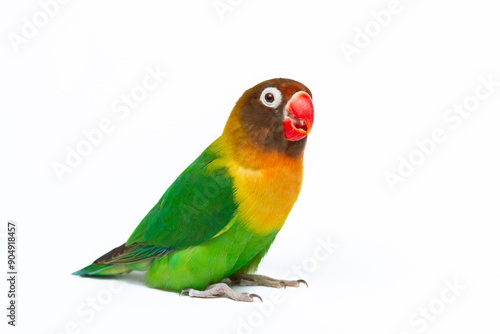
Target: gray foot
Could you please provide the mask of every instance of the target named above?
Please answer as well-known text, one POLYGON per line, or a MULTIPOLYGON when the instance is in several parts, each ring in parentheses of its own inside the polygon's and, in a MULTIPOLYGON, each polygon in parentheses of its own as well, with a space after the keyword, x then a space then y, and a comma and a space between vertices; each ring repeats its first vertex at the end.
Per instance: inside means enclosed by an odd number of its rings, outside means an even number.
POLYGON ((235 276, 230 277, 231 283, 236 284, 242 286, 262 286, 278 288, 287 287, 299 287, 301 282, 307 286, 308 286, 306 281, 301 279, 297 280, 285 280, 275 279, 262 275, 244 274, 240 274, 235 276))
POLYGON ((203 291, 187 288, 182 290, 181 294, 187 292, 190 297, 206 298, 215 297, 225 297, 236 301, 249 302, 254 302, 254 297, 259 299, 262 301, 261 297, 256 294, 239 293, 230 288, 226 283, 218 283, 216 284, 210 285, 203 291))

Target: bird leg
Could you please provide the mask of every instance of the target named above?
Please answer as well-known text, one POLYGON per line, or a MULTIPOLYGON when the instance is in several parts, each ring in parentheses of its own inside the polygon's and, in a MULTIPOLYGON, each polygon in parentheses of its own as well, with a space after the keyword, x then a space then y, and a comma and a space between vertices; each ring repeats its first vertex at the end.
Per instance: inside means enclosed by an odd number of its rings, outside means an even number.
POLYGON ((254 301, 254 297, 259 299, 262 301, 261 297, 257 294, 239 293, 230 288, 226 283, 218 283, 216 284, 210 285, 203 291, 193 289, 189 288, 183 289, 180 294, 187 292, 190 297, 206 298, 213 297, 226 297, 235 301, 252 302, 254 301))
POLYGON ((308 286, 306 281, 301 279, 297 280, 286 280, 274 279, 263 275, 245 274, 238 274, 229 278, 232 284, 236 284, 242 286, 264 286, 277 288, 295 287, 299 287, 301 282, 302 283, 308 286))

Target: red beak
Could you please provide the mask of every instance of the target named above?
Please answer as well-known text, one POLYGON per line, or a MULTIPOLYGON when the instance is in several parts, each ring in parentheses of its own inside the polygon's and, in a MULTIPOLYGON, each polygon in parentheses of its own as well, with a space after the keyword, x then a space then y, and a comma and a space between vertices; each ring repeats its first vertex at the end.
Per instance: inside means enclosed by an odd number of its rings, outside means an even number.
POLYGON ((314 119, 314 109, 311 97, 304 90, 299 92, 295 93, 285 107, 285 112, 283 124, 285 138, 290 141, 297 141, 303 139, 310 131, 312 127, 314 119))

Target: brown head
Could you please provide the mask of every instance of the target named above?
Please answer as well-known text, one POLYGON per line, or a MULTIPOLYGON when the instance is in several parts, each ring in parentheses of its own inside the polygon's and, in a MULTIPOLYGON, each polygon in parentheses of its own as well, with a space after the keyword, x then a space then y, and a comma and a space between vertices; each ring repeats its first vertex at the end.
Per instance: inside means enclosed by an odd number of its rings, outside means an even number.
POLYGON ((302 157, 306 141, 314 121, 314 111, 311 92, 307 87, 299 82, 289 79, 277 78, 262 82, 246 91, 237 102, 225 127, 224 134, 232 138, 235 145, 252 146, 258 151, 265 153, 283 153, 290 157, 302 157))

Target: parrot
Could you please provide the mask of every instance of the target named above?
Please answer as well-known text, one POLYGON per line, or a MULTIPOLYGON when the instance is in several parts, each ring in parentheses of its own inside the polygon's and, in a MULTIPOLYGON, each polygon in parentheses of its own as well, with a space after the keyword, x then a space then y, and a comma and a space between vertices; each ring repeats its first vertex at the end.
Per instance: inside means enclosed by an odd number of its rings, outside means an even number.
POLYGON ((157 203, 141 221, 125 243, 100 257, 86 267, 72 274, 80 276, 104 276, 128 273, 132 271, 145 271, 144 282, 149 287, 199 298, 222 297, 241 302, 252 302, 258 299, 262 300, 259 295, 234 291, 231 286, 263 286, 276 288, 299 287, 301 283, 307 285, 304 280, 283 280, 255 274, 259 264, 268 251, 298 198, 303 178, 303 159, 306 142, 314 121, 314 110, 311 91, 303 84, 292 79, 277 78, 264 81, 245 91, 237 101, 229 116, 221 135, 202 152, 173 182, 157 203))

